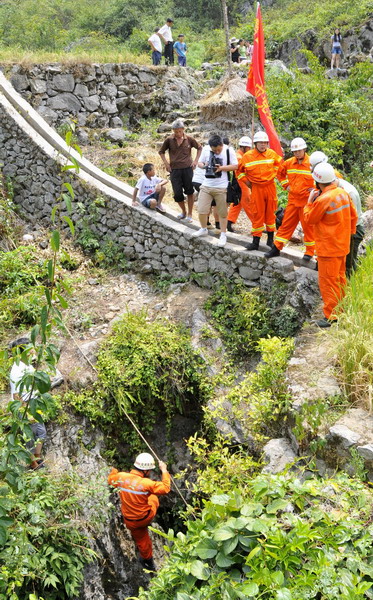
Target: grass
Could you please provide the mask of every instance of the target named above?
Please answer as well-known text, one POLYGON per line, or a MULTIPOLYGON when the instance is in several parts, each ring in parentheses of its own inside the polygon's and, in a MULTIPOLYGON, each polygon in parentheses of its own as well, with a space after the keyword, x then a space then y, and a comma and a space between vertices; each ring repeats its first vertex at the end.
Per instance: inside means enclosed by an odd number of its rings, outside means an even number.
POLYGON ((341 304, 343 311, 339 319, 339 325, 335 335, 335 339, 343 385, 346 393, 351 402, 361 405, 371 412, 373 407, 372 401, 373 389, 373 290, 372 283, 373 261, 373 249, 368 247, 366 257, 362 259, 358 269, 352 277, 347 288, 346 295, 341 304))
POLYGON ((7 64, 19 64, 26 69, 32 65, 36 64, 53 63, 60 63, 67 67, 84 64, 90 65, 94 63, 131 63, 139 65, 151 65, 150 55, 144 54, 135 54, 120 46, 113 48, 94 48, 90 50, 86 50, 74 49, 74 53, 70 54, 63 51, 50 52, 41 50, 35 51, 26 51, 20 47, 10 47, 0 48, 0 63, 7 64))

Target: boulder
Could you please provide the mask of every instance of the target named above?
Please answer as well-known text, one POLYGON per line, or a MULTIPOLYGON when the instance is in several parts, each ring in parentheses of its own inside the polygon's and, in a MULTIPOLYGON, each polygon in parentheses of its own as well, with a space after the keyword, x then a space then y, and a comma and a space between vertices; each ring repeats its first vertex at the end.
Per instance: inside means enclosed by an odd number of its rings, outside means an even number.
POLYGON ((115 129, 110 129, 104 133, 105 138, 109 140, 110 142, 114 143, 119 144, 124 142, 128 134, 129 133, 120 128, 113 128, 115 129))
POLYGON ((81 103, 76 96, 70 93, 62 93, 50 98, 47 102, 48 107, 55 110, 63 110, 68 112, 74 114, 78 113, 81 107, 81 103))
POLYGON ((268 464, 261 470, 265 473, 269 473, 274 474, 279 473, 284 470, 286 466, 291 465, 295 461, 297 457, 291 446, 291 442, 286 438, 279 438, 275 439, 272 439, 263 447, 264 459, 268 464))
POLYGON ((51 83, 51 88, 59 92, 73 92, 75 86, 75 82, 74 77, 71 73, 67 73, 63 74, 59 74, 54 76, 51 83))

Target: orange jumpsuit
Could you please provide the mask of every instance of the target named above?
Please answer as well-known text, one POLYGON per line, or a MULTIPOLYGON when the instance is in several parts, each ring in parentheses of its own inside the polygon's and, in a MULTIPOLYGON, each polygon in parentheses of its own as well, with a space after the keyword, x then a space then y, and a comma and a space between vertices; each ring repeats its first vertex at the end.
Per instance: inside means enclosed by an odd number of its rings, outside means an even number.
POLYGON ((304 207, 307 203, 310 191, 314 188, 314 181, 310 169, 309 157, 306 153, 300 164, 295 157, 290 158, 282 163, 278 170, 277 176, 283 188, 288 191, 288 203, 285 210, 283 221, 276 234, 274 244, 280 251, 291 238, 297 225, 300 220, 303 230, 306 249, 305 255, 313 256, 314 252, 315 244, 313 236, 313 227, 304 222, 303 211, 304 207))
POLYGON ((274 232, 276 228, 275 221, 275 212, 277 209, 277 195, 274 180, 277 174, 277 170, 283 159, 274 151, 268 148, 265 152, 261 153, 256 149, 252 149, 244 154, 238 168, 245 172, 245 178, 240 179, 241 182, 247 181, 251 182, 251 197, 249 207, 249 216, 252 223, 252 228, 251 233, 253 237, 261 237, 262 233, 265 229, 270 232, 274 232))
POLYGON ((120 493, 121 506, 121 510, 126 527, 130 530, 132 536, 139 550, 141 557, 146 560, 152 558, 152 544, 147 527, 152 521, 156 515, 159 504, 158 495, 164 495, 169 493, 171 480, 168 472, 162 473, 162 481, 154 481, 144 476, 142 472, 134 469, 129 472, 119 472, 114 467, 108 477, 108 483, 113 486, 119 489, 120 493))
MULTIPOLYGON (((240 201, 237 205, 231 204, 228 214, 228 220, 235 224, 241 211, 243 209, 250 220, 250 211, 249 206, 251 194, 251 191, 248 187, 242 180, 245 176, 243 169, 238 168, 235 172, 236 178, 241 190, 241 197, 240 201)), ((239 162, 242 158, 244 153, 240 148, 237 152, 237 155, 239 162)))
POLYGON ((318 259, 318 272, 320 292, 323 300, 323 311, 326 318, 332 320, 336 318, 335 309, 343 296, 346 283, 345 269, 346 257, 350 250, 350 236, 355 233, 358 216, 355 208, 348 194, 341 188, 337 187, 336 183, 330 183, 313 203, 308 203, 304 209, 304 220, 309 225, 313 225, 316 248, 318 259))

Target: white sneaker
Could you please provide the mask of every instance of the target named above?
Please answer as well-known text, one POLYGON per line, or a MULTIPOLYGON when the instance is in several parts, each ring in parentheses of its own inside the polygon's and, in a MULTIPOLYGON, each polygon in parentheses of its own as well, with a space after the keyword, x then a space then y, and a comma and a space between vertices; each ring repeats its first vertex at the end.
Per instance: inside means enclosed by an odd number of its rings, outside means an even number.
POLYGON ((165 213, 166 211, 165 207, 161 204, 158 204, 156 208, 162 213, 165 213))
POLYGON ((195 238, 208 236, 208 230, 204 228, 200 228, 200 229, 193 233, 192 236, 192 237, 196 237, 195 238))
POLYGON ((183 213, 181 213, 177 215, 177 219, 180 220, 185 219, 187 215, 183 213))
POLYGON ((218 246, 220 247, 224 247, 226 245, 227 239, 226 234, 222 232, 220 235, 218 242, 218 246))
POLYGON ((191 223, 193 222, 193 218, 188 216, 189 217, 185 217, 184 222, 191 223))

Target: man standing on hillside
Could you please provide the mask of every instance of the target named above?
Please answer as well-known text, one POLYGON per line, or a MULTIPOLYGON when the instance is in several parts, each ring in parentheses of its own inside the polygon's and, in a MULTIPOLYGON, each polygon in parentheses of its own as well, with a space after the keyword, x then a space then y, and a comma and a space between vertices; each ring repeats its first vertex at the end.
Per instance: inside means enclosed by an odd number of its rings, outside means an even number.
POLYGON ((307 144, 303 138, 294 138, 291 143, 291 150, 294 156, 283 162, 278 171, 277 176, 283 188, 288 191, 288 202, 282 223, 276 234, 274 244, 270 252, 265 254, 265 258, 272 258, 280 255, 280 251, 290 240, 296 227, 300 221, 302 225, 306 250, 303 258, 307 261, 311 259, 314 253, 315 244, 313 236, 313 228, 304 222, 303 209, 307 202, 310 192, 314 187, 314 181, 311 173, 309 157, 306 153, 307 144))
POLYGON ((165 65, 169 66, 174 64, 173 44, 172 27, 174 22, 172 18, 167 18, 166 23, 159 29, 158 34, 164 42, 165 46, 164 51, 165 61, 165 65))
POLYGON ((162 481, 154 481, 149 478, 151 472, 155 467, 153 456, 147 453, 142 453, 135 459, 134 468, 129 472, 120 472, 113 467, 108 477, 108 483, 120 491, 121 510, 125 525, 129 530, 140 552, 140 562, 142 566, 150 570, 156 570, 153 558, 152 544, 147 527, 155 518, 159 505, 158 496, 170 493, 171 479, 165 463, 160 460, 159 467, 162 473, 162 481))
POLYGON ((315 167, 312 175, 318 189, 310 193, 308 202, 304 209, 304 219, 307 224, 313 226, 318 262, 318 272, 320 292, 323 300, 323 306, 324 318, 316 322, 319 327, 329 327, 337 321, 336 307, 344 295, 344 290, 346 283, 346 257, 350 250, 350 237, 356 232, 357 213, 349 195, 342 188, 337 186, 334 169, 330 164, 323 162, 315 167))
POLYGON ((175 200, 180 206, 181 212, 178 216, 178 219, 184 219, 188 222, 192 222, 192 214, 194 199, 194 188, 192 183, 193 175, 193 170, 197 165, 203 147, 193 138, 185 134, 185 128, 184 123, 181 119, 177 119, 172 123, 173 135, 166 138, 161 147, 159 153, 167 171, 169 172, 175 200), (191 151, 193 147, 198 151, 193 161, 191 151), (188 211, 185 205, 184 194, 186 194, 188 202, 188 211), (169 154, 169 161, 167 161, 165 154, 167 150, 169 154))
POLYGON ((162 45, 161 40, 158 34, 159 30, 158 26, 156 29, 155 27, 154 33, 149 37, 148 41, 152 49, 152 64, 156 66, 160 65, 161 61, 162 53, 162 45))

